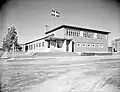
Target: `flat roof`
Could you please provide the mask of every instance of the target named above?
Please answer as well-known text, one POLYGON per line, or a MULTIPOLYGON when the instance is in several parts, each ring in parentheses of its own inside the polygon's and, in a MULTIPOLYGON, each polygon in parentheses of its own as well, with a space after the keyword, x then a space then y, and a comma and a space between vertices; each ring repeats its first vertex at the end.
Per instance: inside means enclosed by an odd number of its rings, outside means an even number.
POLYGON ((99 33, 105 34, 109 34, 111 32, 97 30, 93 29, 84 28, 80 27, 70 26, 66 25, 62 25, 60 26, 55 28, 47 32, 45 32, 45 34, 52 33, 50 32, 56 31, 62 28, 69 28, 74 29, 87 31, 99 33))
MULTIPOLYGON (((47 32, 45 32, 45 34, 52 33, 50 32, 56 31, 62 28, 68 28, 80 30, 88 31, 100 33, 105 34, 109 34, 111 32, 102 31, 91 29, 84 28, 72 26, 65 25, 61 25, 61 26, 55 28, 47 32)), ((26 45, 37 41, 42 40, 49 37, 55 35, 53 34, 46 36, 39 39, 28 42, 23 45, 26 45)))

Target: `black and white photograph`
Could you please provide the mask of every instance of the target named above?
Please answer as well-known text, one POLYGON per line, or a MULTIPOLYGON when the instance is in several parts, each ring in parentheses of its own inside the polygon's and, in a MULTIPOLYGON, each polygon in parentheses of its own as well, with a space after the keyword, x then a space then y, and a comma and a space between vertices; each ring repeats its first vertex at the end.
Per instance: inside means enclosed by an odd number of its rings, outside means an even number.
POLYGON ((120 0, 3 0, 0 4, 0 92, 120 92, 120 0))

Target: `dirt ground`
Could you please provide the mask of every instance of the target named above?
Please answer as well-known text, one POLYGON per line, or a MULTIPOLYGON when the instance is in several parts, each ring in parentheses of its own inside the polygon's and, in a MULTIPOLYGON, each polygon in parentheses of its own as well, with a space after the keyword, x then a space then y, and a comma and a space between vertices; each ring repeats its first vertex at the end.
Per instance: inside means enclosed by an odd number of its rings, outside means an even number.
POLYGON ((77 57, 51 58, 37 58, 27 59, 7 60, 1 59, 0 71, 1 73, 2 92, 120 92, 120 56, 114 55, 112 56, 90 56, 92 57, 85 56, 77 57))

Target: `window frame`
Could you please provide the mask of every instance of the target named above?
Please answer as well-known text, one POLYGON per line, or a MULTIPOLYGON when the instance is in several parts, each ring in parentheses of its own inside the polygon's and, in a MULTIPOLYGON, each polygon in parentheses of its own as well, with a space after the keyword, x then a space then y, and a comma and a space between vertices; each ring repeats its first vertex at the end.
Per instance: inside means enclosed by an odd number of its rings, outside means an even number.
POLYGON ((42 41, 42 47, 46 46, 45 45, 44 41, 43 43, 42 41))
POLYGON ((82 44, 82 47, 86 47, 86 43, 84 41, 82 44))

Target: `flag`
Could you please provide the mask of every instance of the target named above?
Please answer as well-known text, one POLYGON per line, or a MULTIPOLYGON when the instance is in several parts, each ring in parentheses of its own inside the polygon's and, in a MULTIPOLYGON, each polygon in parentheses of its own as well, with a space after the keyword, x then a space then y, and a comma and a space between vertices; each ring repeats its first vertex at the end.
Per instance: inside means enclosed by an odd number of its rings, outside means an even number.
POLYGON ((60 17, 60 16, 59 12, 58 12, 54 10, 52 10, 51 14, 53 15, 51 16, 59 17, 60 17))

